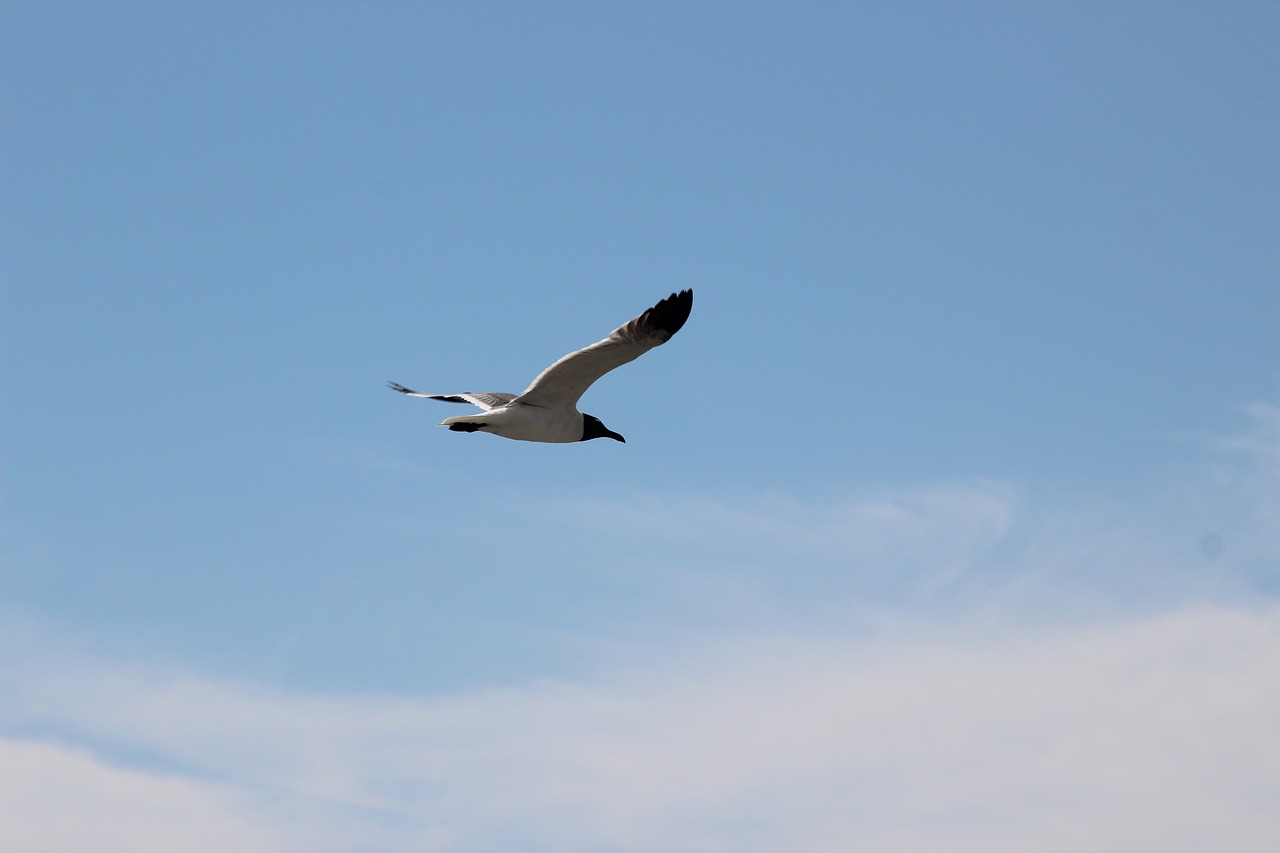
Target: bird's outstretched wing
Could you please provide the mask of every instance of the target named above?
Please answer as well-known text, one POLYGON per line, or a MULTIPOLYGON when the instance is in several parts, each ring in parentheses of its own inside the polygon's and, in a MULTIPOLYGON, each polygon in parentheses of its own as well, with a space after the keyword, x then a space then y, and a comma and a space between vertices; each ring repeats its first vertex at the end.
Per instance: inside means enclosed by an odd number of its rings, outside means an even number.
POLYGON ((557 409, 572 409, 590 385, 606 373, 637 358, 649 350, 666 342, 683 326, 690 314, 693 301, 693 290, 685 290, 668 297, 611 333, 607 338, 561 358, 537 376, 530 386, 515 399, 517 403, 557 409))
POLYGON ((397 392, 410 396, 459 403, 470 403, 486 411, 505 406, 513 400, 516 395, 502 392, 471 392, 443 395, 419 393, 393 382, 388 382, 388 387, 397 392))

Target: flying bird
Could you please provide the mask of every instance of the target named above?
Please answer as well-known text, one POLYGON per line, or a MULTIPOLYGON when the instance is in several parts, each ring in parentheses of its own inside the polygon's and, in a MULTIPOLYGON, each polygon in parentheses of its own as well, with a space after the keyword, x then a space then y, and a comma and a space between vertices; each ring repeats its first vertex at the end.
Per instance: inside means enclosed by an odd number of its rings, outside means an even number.
POLYGON ((606 428, 598 418, 578 411, 576 406, 583 393, 597 380, 610 371, 665 343, 681 329, 690 315, 693 301, 693 290, 684 290, 668 297, 617 329, 604 339, 563 357, 541 372, 521 395, 499 392, 471 392, 451 394, 422 394, 393 382, 387 383, 391 389, 405 395, 458 403, 469 403, 483 410, 481 414, 445 418, 441 425, 458 432, 485 432, 516 440, 557 443, 575 442, 607 437, 625 443, 623 436, 606 428))

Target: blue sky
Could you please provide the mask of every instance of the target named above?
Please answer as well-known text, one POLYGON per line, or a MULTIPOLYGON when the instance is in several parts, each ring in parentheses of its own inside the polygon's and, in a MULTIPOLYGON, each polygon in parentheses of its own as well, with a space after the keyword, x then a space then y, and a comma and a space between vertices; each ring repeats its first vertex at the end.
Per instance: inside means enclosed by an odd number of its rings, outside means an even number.
POLYGON ((3 546, 0 580, 0 815, 27 851, 171 851, 816 851, 1276 849, 1280 707, 1280 106, 1280 10, 1263 3, 376 3, 6 3, 0 6, 3 546), (684 287, 697 291, 693 317, 675 340, 593 386, 581 405, 629 440, 546 447, 436 428, 455 408, 389 393, 387 379, 427 391, 521 390, 539 369, 684 287))

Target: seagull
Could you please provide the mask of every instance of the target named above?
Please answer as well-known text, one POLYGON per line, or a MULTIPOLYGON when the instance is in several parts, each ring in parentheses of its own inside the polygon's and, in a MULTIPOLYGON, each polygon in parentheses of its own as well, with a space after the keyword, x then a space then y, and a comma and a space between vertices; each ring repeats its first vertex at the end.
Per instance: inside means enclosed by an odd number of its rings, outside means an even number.
POLYGON ((686 322, 692 309, 693 293, 688 289, 671 295, 615 330, 606 338, 561 358, 538 375, 524 392, 518 395, 500 392, 471 392, 451 394, 422 394, 391 381, 387 386, 404 395, 457 403, 469 403, 484 411, 480 414, 446 418, 440 425, 458 432, 485 432, 515 440, 555 443, 568 443, 607 437, 625 443, 623 436, 606 428, 598 418, 578 411, 576 405, 587 388, 608 372, 667 342, 686 322))

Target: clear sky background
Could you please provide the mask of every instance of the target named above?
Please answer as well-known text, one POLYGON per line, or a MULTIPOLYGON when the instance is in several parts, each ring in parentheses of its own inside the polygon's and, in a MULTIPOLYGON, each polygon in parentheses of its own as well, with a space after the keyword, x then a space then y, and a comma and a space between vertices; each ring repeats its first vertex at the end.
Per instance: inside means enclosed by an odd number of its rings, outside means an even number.
POLYGON ((0 821, 14 853, 96 851, 758 853, 1280 850, 1280 173, 1280 7, 1267 3, 5 3, 0 4, 3 546, 0 580, 0 821), (547 446, 445 432, 434 424, 465 409, 389 393, 387 379, 429 392, 519 391, 545 366, 684 287, 696 290, 693 317, 674 341, 608 376, 581 403, 629 441, 547 446))

